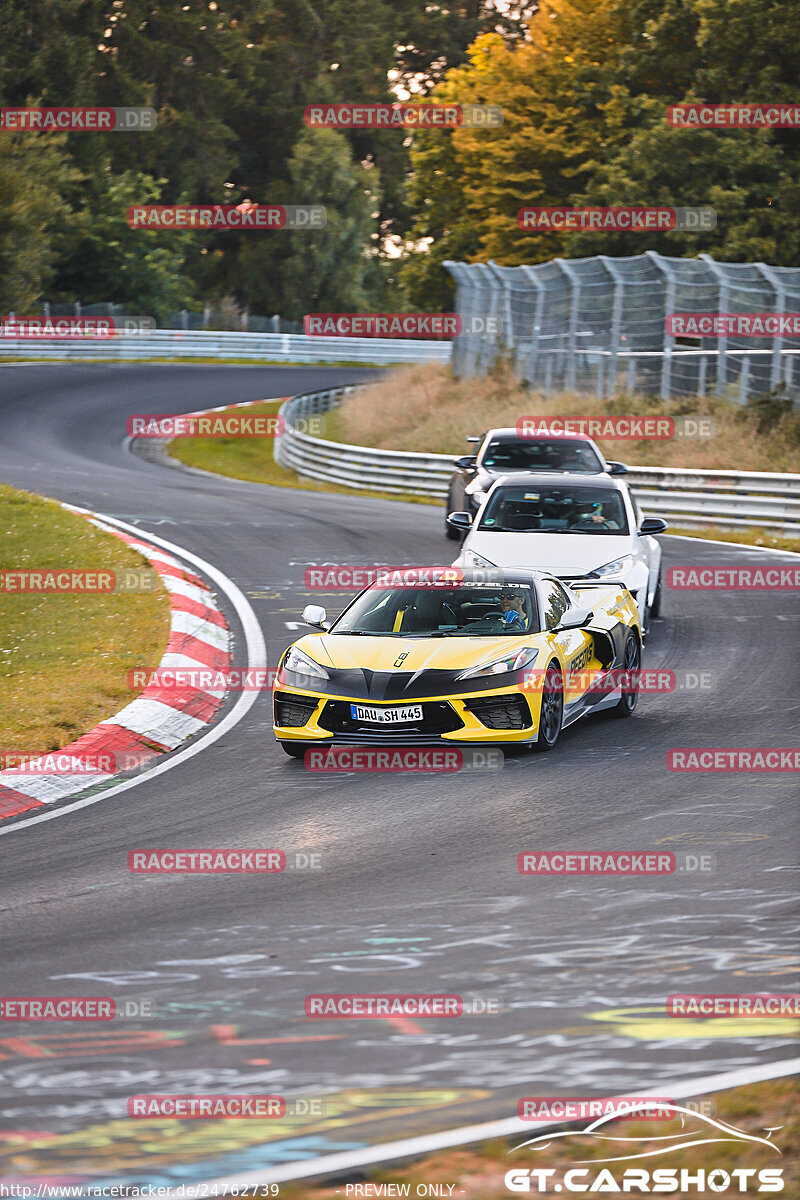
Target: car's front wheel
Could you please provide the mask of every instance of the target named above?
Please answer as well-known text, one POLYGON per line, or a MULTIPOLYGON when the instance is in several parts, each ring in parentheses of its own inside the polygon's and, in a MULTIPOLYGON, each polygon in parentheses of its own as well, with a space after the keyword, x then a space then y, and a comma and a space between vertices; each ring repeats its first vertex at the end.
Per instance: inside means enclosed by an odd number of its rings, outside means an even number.
POLYGON ((554 749, 561 732, 563 717, 563 675, 555 662, 551 662, 546 671, 543 685, 538 736, 532 748, 537 752, 546 752, 554 749))
POLYGON ((639 692, 639 684, 638 675, 641 665, 641 648, 638 637, 632 633, 627 636, 624 653, 623 670, 624 677, 621 698, 611 710, 618 717, 628 717, 632 715, 638 702, 639 692))

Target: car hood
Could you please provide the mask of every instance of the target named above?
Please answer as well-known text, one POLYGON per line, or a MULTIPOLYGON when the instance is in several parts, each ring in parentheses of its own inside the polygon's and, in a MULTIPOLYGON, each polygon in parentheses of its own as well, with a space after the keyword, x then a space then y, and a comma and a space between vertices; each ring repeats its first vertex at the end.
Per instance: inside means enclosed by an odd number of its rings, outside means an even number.
POLYGON ((375 672, 417 674, 430 670, 457 672, 493 659, 529 644, 531 634, 519 636, 443 637, 364 636, 338 635, 334 634, 309 634, 297 643, 297 647, 326 668, 347 671, 366 669, 375 672))
POLYGON ((461 552, 471 550, 498 566, 510 566, 547 571, 558 574, 580 575, 634 551, 631 535, 556 534, 527 532, 477 532, 468 536, 461 552))

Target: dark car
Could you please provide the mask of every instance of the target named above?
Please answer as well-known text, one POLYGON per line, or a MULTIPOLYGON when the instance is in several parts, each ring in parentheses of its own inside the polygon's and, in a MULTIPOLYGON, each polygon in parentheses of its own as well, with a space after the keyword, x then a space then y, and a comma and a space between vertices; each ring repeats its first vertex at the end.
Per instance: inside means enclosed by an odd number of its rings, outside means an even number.
MULTIPOLYGON (((530 437, 521 436, 516 428, 497 428, 488 431, 482 438, 472 436, 466 440, 480 444, 475 456, 465 456, 456 460, 456 470, 450 480, 446 512, 465 511, 475 514, 492 484, 498 477, 516 472, 577 473, 595 474, 606 473, 614 475, 628 473, 623 463, 606 461, 592 438, 575 434, 558 434, 530 437)), ((462 533, 446 524, 446 537, 458 541, 462 533)))

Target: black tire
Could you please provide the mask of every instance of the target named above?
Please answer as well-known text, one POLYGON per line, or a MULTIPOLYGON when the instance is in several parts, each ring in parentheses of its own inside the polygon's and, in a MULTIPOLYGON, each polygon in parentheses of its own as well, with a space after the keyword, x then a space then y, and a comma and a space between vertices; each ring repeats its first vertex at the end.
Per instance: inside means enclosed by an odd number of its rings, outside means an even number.
POLYGON ((531 747, 536 753, 548 752, 554 749, 560 736, 563 719, 564 693, 562 673, 554 660, 546 670, 542 693, 540 719, 538 737, 531 747))
MULTIPOLYGON (((620 699, 610 710, 616 716, 624 718, 632 716, 638 703, 639 691, 638 680, 633 688, 623 689, 620 699)), ((638 671, 641 666, 641 647, 638 637, 631 632, 626 639, 624 654, 623 669, 626 672, 638 671)))
POLYGON ((650 618, 657 619, 661 617, 662 595, 662 574, 660 570, 656 589, 652 605, 650 606, 649 613, 650 618))
POLYGON ((280 742, 281 747, 286 754, 291 757, 297 759, 303 759, 306 752, 310 747, 306 744, 302 743, 280 742))

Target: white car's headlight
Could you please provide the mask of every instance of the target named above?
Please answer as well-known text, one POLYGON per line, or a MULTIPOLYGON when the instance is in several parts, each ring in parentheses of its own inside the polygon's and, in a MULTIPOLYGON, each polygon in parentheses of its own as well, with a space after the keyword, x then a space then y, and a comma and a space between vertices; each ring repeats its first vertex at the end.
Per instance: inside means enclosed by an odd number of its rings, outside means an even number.
POLYGON ((599 567, 593 569, 589 575, 603 576, 623 574, 629 570, 634 564, 635 560, 633 555, 625 555, 599 567))
POLYGON ((468 549, 463 552, 463 558, 466 566, 485 567, 492 568, 496 565, 475 552, 468 549))
POLYGON ((283 664, 284 670, 294 674, 310 676, 323 679, 330 679, 329 675, 324 668, 295 646, 288 651, 283 664))
POLYGON ((534 648, 523 648, 463 672, 456 677, 457 681, 473 678, 497 675, 520 670, 533 664, 538 656, 538 650, 534 648))

